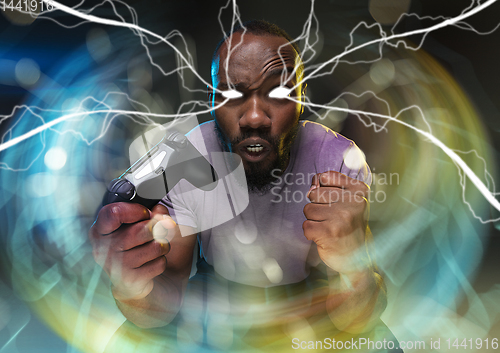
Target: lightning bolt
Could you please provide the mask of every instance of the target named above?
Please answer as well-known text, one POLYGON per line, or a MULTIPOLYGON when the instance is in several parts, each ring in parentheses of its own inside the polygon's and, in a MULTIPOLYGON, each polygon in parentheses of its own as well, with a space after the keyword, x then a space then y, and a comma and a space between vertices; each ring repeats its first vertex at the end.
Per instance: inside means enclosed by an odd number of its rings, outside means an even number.
MULTIPOLYGON (((167 118, 180 118, 190 116, 194 114, 193 112, 170 114, 162 114, 147 112, 132 111, 116 109, 102 109, 104 110, 87 111, 71 113, 63 115, 60 117, 44 124, 22 135, 5 142, 0 145, 0 152, 14 146, 23 141, 44 131, 53 127, 53 126, 70 119, 95 114, 114 114, 114 116, 111 120, 120 115, 128 115, 126 116, 138 115, 146 117, 167 118)), ((2 116, 2 118, 12 117, 17 109, 21 108, 25 109, 43 121, 43 117, 36 113, 35 112, 35 108, 29 107, 24 105, 22 106, 16 106, 13 113, 6 116, 2 116)), ((208 113, 218 108, 211 108, 204 110, 197 111, 197 113, 208 113)), ((149 119, 148 125, 158 126, 160 125, 149 119)), ((106 129, 99 137, 99 138, 105 135, 106 129)), ((73 132, 81 136, 81 133, 74 131, 73 132)), ((89 144, 93 143, 86 141, 83 137, 81 138, 89 144)), ((9 134, 12 129, 9 129, 6 134, 9 134)), ((47 112, 51 110, 43 110, 47 112)), ((109 128, 109 122, 107 125, 109 128)))

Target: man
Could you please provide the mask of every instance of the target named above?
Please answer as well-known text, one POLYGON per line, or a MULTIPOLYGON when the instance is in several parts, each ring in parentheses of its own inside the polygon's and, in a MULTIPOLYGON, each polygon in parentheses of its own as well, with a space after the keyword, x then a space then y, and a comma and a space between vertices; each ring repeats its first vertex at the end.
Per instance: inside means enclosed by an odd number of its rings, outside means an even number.
MULTIPOLYGON (((352 170, 344 161, 345 152, 356 147, 352 142, 319 124, 298 121, 302 113, 306 85, 302 84, 303 66, 296 46, 284 31, 264 21, 252 21, 235 30, 215 50, 212 65, 213 90, 209 94, 215 120, 201 125, 188 136, 196 147, 196 139, 203 139, 208 151, 227 151, 240 157, 245 170, 249 192, 249 206, 239 215, 227 222, 202 232, 196 230, 207 216, 198 206, 203 201, 203 195, 185 194, 172 190, 166 198, 151 211, 138 204, 116 203, 103 208, 90 232, 95 258, 111 278, 113 295, 118 306, 127 319, 142 328, 160 327, 176 321, 182 307, 183 299, 196 288, 203 292, 212 281, 225 290, 226 299, 230 304, 229 315, 234 334, 252 346, 255 342, 251 337, 263 337, 269 327, 275 328, 291 341, 293 322, 321 323, 326 329, 322 336, 332 337, 341 332, 356 334, 369 331, 379 324, 379 317, 385 306, 383 282, 365 252, 368 211, 367 196, 371 175, 365 163, 352 170), (260 302, 270 313, 254 311, 250 324, 242 330, 236 317, 252 311, 243 302, 257 298, 268 298, 260 302), (198 274, 188 283, 197 236, 202 256, 198 262, 198 274), (267 306, 271 297, 281 298, 284 292, 287 299, 277 306, 267 306), (167 234, 168 241, 153 237, 154 232, 167 234)), ((206 318, 217 314, 217 310, 208 310, 205 298, 199 311, 206 312, 206 318)), ((201 344, 207 344, 207 337, 200 339, 201 344)))

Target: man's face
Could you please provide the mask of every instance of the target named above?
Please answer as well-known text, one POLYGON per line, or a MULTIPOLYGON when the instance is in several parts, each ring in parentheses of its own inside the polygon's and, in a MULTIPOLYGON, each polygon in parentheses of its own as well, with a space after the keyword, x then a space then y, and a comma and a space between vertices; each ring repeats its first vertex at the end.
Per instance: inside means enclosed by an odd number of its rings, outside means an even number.
MULTIPOLYGON (((225 150, 238 154, 242 159, 250 190, 264 190, 273 180, 271 173, 274 168, 283 172, 289 162, 290 148, 298 130, 298 122, 302 106, 286 98, 279 98, 281 92, 279 87, 292 88, 297 82, 296 74, 290 75, 296 64, 297 53, 284 37, 272 36, 257 36, 250 34, 235 33, 231 37, 231 52, 229 56, 227 42, 220 47, 218 60, 212 63, 212 76, 213 86, 221 91, 235 90, 235 98, 231 98, 227 103, 215 111, 216 129, 225 150), (282 77, 284 68, 288 73, 282 77)), ((219 93, 212 93, 210 97, 212 104, 216 105, 228 98, 219 93)), ((300 99, 302 94, 301 85, 289 93, 292 98, 300 99)))

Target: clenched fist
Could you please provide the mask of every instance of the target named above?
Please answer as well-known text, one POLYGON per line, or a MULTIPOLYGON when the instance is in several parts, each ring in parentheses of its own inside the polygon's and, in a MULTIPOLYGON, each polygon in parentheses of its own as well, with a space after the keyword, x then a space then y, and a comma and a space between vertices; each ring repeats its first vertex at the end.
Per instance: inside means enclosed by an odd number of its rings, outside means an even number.
POLYGON ((307 219, 303 224, 304 235, 307 239, 316 242, 319 255, 323 262, 332 269, 338 272, 347 274, 360 271, 368 264, 364 245, 369 211, 367 199, 369 194, 369 187, 362 182, 335 171, 316 174, 313 178, 312 185, 307 197, 312 201, 304 207, 304 213, 307 219))
POLYGON ((95 222, 88 233, 93 249, 93 254, 96 261, 108 275, 113 285, 113 295, 117 300, 138 299, 146 297, 153 289, 153 279, 165 271, 167 261, 165 256, 170 250, 170 240, 178 233, 178 228, 174 221, 170 218, 165 207, 157 206, 151 211, 139 204, 119 202, 107 205, 101 209, 95 222))

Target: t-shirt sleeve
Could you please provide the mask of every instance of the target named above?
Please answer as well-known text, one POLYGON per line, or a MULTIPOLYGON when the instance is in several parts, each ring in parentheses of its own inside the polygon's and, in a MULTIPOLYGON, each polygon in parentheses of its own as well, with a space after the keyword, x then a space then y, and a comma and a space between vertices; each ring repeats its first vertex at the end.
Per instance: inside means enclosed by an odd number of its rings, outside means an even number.
POLYGON ((321 141, 319 148, 316 164, 316 169, 318 173, 329 171, 337 171, 355 179, 362 181, 368 185, 371 185, 372 179, 371 171, 366 161, 364 154, 354 142, 339 134, 323 126, 320 134, 315 137, 321 141))

